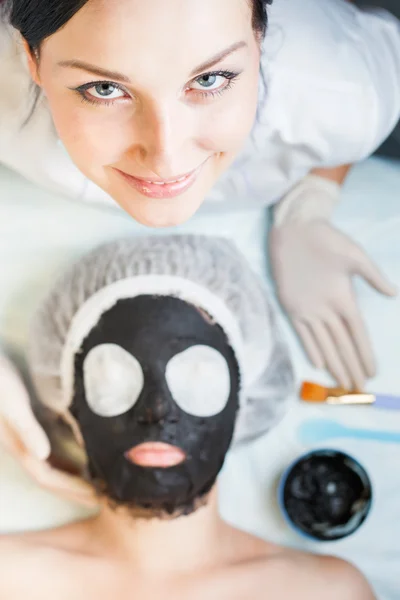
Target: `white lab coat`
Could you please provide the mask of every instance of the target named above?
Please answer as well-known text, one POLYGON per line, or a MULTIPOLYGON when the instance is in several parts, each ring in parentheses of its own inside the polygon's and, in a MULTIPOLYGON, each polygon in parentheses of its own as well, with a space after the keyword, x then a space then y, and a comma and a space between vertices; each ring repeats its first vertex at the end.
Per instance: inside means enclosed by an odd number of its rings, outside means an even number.
MULTIPOLYGON (((273 204, 313 168, 358 162, 372 153, 390 133, 400 118, 400 23, 386 12, 362 12, 344 0, 276 0, 270 10, 270 23, 263 50, 262 67, 258 116, 251 135, 238 159, 213 188, 207 199, 221 202, 273 204)), ((41 96, 33 109, 34 93, 18 38, 6 24, 0 24, 0 79, 2 86, 0 97, 0 161, 38 184, 81 200, 90 202, 113 203, 112 199, 94 184, 86 179, 74 165, 57 137, 45 96, 41 96)))

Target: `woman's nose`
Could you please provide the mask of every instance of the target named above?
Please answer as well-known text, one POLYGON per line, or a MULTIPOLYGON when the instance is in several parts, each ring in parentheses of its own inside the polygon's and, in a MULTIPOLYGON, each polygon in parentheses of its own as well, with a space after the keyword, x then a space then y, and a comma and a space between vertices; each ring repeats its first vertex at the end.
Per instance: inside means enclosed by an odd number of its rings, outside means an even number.
POLYGON ((186 107, 176 102, 163 106, 146 108, 141 115, 140 124, 136 132, 136 142, 132 150, 136 159, 145 171, 153 171, 158 177, 167 179, 176 175, 180 175, 182 170, 188 170, 193 167, 187 158, 194 141, 194 129, 193 118, 186 107))
POLYGON ((143 397, 138 415, 137 413, 137 421, 141 424, 154 424, 159 423, 169 417, 171 412, 171 408, 169 400, 160 394, 155 394, 149 393, 144 399, 143 397))

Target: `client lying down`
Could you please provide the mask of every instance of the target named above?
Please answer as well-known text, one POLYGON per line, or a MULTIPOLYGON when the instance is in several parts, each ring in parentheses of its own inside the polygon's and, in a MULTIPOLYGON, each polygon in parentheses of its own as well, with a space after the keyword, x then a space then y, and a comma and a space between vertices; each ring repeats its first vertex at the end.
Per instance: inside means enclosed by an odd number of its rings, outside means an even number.
MULTIPOLYGON (((9 600, 71 600, 133 600, 184 600, 188 599, 271 600, 370 600, 374 598, 365 580, 353 567, 335 558, 311 556, 276 546, 239 531, 221 520, 218 511, 217 478, 231 444, 264 433, 282 416, 292 394, 294 375, 267 296, 238 252, 226 241, 194 236, 134 240, 107 245, 87 256, 60 280, 39 311, 33 326, 30 357, 31 370, 40 401, 57 417, 67 422, 73 433, 75 448, 69 447, 86 486, 83 494, 100 508, 95 517, 51 531, 0 537, 0 597, 9 600)), ((53 491, 66 492, 68 476, 46 480, 53 491)), ((25 466, 38 478, 41 469, 30 460, 25 466)))

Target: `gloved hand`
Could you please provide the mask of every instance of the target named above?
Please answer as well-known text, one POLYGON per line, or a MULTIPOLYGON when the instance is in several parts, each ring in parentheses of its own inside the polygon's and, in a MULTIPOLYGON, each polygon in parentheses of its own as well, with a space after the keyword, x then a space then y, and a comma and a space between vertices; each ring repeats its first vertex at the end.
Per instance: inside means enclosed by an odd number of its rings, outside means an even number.
POLYGON ((358 274, 380 293, 389 296, 396 296, 396 289, 384 276, 359 246, 329 223, 334 208, 340 197, 340 185, 310 174, 284 198, 275 209, 274 224, 270 233, 270 260, 276 283, 277 294, 303 344, 308 356, 317 368, 327 368, 340 385, 349 389, 363 389, 366 378, 375 375, 375 361, 369 337, 358 306, 351 277, 358 274))
POLYGON ((0 354, 0 444, 8 453, 12 455, 25 470, 40 486, 69 500, 90 507, 97 506, 98 501, 92 488, 80 478, 52 467, 48 460, 51 451, 49 439, 37 421, 31 408, 29 396, 22 380, 9 360, 0 354))
POLYGON ((22 380, 13 365, 5 356, 0 354, 0 443, 12 452, 15 448, 16 443, 21 444, 30 455, 45 461, 50 453, 50 443, 44 431, 36 419, 31 408, 29 395, 22 380))

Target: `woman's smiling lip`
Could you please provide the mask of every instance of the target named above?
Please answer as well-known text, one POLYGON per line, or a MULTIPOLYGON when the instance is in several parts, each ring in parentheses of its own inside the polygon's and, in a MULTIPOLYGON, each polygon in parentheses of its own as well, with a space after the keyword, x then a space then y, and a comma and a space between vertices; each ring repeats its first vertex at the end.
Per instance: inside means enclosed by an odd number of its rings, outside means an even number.
POLYGON ((182 463, 186 458, 185 452, 179 448, 166 443, 156 442, 146 442, 138 445, 132 448, 125 453, 125 457, 131 462, 139 466, 151 468, 167 468, 175 466, 182 463))
POLYGON ((178 176, 173 179, 164 180, 155 178, 153 179, 147 179, 136 177, 116 168, 115 171, 128 183, 141 194, 147 197, 155 199, 165 199, 172 198, 184 193, 193 185, 205 163, 202 163, 200 166, 186 175, 178 176))

